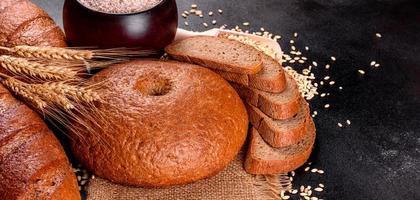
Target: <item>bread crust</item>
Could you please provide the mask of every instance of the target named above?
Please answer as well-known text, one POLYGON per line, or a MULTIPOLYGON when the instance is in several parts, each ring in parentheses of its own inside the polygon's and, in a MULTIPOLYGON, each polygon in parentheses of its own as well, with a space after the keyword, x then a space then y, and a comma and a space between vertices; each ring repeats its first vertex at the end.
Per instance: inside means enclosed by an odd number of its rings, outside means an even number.
MULTIPOLYGON (((250 46, 241 43, 236 41, 231 40, 224 38, 204 36, 198 36, 177 41, 167 46, 165 50, 170 56, 177 60, 181 61, 195 64, 213 69, 234 73, 245 74, 257 74, 262 68, 262 62, 261 53, 257 50, 250 46), (220 40, 224 40, 236 43, 236 45, 242 46, 244 48, 255 53, 259 56, 259 61, 255 65, 246 67, 234 65, 229 63, 221 63, 214 60, 216 58, 206 57, 206 55, 196 57, 188 56, 188 52, 178 51, 175 47, 180 43, 186 40, 191 39, 195 39, 198 38, 212 38, 220 40)), ((238 52, 241 53, 247 53, 245 52, 238 52)))
MULTIPOLYGON (((208 69, 194 65, 170 61, 139 60, 112 66, 96 74, 87 84, 93 84, 105 81, 106 85, 98 91, 104 101, 97 108, 105 115, 112 126, 103 126, 99 131, 105 138, 110 147, 97 142, 95 135, 87 131, 79 133, 85 136, 86 145, 81 145, 76 141, 72 147, 74 154, 82 163, 86 167, 99 176, 120 184, 147 187, 160 187, 190 183, 217 174, 233 159, 240 150, 246 138, 248 126, 248 119, 246 110, 240 98, 227 82, 215 73, 208 69), (164 94, 157 96, 150 95, 147 91, 162 91, 152 84, 167 84, 171 86, 164 94)), ((102 123, 99 118, 96 123, 102 123)))
POLYGON ((39 116, 33 111, 25 105, 17 100, 0 84, 0 190, 0 199, 61 199, 76 200, 80 199, 78 187, 76 179, 65 153, 60 143, 39 116), (52 198, 55 196, 60 198, 52 198))
MULTIPOLYGON (((256 142, 258 131, 252 127, 251 134, 251 138, 249 147, 244 165, 246 171, 251 174, 275 174, 286 173, 294 170, 298 168, 304 164, 308 159, 312 151, 315 141, 315 137, 316 133, 315 126, 312 120, 308 123, 308 130, 307 134, 310 134, 310 140, 307 145, 302 150, 295 154, 285 156, 285 158, 280 160, 270 160, 256 157, 254 153, 258 147, 257 147, 256 142)), ((287 146, 283 148, 288 148, 287 146)))

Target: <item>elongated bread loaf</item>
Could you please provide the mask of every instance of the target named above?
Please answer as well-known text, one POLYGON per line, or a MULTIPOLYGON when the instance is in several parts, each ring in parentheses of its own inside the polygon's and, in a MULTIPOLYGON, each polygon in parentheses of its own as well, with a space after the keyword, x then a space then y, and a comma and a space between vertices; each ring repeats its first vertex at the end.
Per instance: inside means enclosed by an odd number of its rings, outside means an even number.
POLYGON ((64 34, 49 16, 46 12, 28 0, 0 0, 0 46, 14 46, 19 45, 42 46, 51 46, 64 47, 66 46, 64 34))
POLYGON ((0 199, 5 200, 29 199, 78 200, 80 197, 76 179, 65 153, 59 142, 40 117, 33 111, 24 104, 17 100, 0 84, 0 199))

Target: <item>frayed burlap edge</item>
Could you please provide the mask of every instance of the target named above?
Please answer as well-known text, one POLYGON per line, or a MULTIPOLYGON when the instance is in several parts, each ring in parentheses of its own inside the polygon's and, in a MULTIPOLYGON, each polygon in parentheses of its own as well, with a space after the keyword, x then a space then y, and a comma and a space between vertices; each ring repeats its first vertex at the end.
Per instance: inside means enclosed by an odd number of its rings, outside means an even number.
POLYGON ((292 185, 290 179, 287 174, 280 174, 278 175, 255 175, 254 178, 254 182, 253 184, 255 187, 257 195, 257 200, 281 200, 281 191, 287 191, 291 189, 292 185))

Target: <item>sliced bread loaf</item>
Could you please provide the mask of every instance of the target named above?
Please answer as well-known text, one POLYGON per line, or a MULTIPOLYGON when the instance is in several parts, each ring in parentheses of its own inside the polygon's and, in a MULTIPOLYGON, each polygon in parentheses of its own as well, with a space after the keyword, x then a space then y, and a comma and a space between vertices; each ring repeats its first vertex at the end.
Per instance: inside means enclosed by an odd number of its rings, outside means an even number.
POLYGON ((283 91, 286 86, 286 82, 285 73, 280 63, 275 60, 269 56, 262 54, 262 70, 254 75, 240 74, 216 70, 214 71, 227 80, 236 83, 251 87, 262 91, 274 93, 279 93, 283 91))
POLYGON ((247 109, 250 121, 253 126, 260 134, 265 141, 266 142, 273 147, 278 148, 284 147, 296 144, 304 138, 306 134, 307 124, 310 119, 309 112, 309 106, 302 98, 300 108, 297 114, 291 118, 282 120, 275 120, 269 117, 257 108, 251 105, 247 104, 247 109))
POLYGON ((261 53, 253 47, 243 44, 237 41, 231 40, 224 38, 205 36, 197 36, 174 42, 166 47, 165 51, 176 60, 193 63, 196 64, 213 69, 235 73, 244 74, 256 74, 262 69, 262 62, 261 53))
POLYGON ((283 92, 279 93, 272 93, 266 92, 245 86, 234 83, 230 83, 235 89, 244 101, 260 109, 264 113, 270 117, 274 119, 287 119, 293 117, 298 112, 300 103, 301 96, 296 82, 292 77, 286 74, 286 87, 283 92))
POLYGON ((286 173, 296 169, 301 166, 306 162, 310 155, 315 141, 315 125, 311 119, 308 123, 308 127, 307 132, 305 138, 298 143, 298 144, 287 147, 279 148, 274 148, 269 145, 263 140, 258 131, 254 128, 252 128, 251 133, 251 138, 248 151, 245 162, 245 169, 248 173, 253 174, 273 174, 286 173))

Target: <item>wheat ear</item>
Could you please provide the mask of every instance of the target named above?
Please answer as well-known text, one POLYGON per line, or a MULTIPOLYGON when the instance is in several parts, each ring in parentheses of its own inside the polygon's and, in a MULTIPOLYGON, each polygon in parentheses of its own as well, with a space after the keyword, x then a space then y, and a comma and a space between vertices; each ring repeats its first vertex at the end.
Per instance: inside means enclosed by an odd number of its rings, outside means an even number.
POLYGON ((5 47, 0 47, 0 50, 5 50, 11 53, 18 55, 22 57, 31 58, 41 58, 61 60, 80 60, 78 61, 97 59, 125 59, 133 57, 141 57, 153 55, 159 52, 155 50, 149 50, 124 48, 104 49, 95 49, 91 50, 85 49, 74 49, 55 47, 47 47, 25 46, 16 46, 11 48, 5 47))
POLYGON ((20 76, 24 76, 34 78, 39 78, 45 80, 66 80, 75 78, 77 74, 77 71, 72 69, 69 67, 51 66, 33 61, 29 61, 24 58, 18 58, 5 55, 1 55, 0 58, 0 66, 10 72, 16 75, 20 76))
POLYGON ((47 102, 46 102, 39 97, 33 93, 32 89, 29 84, 23 82, 11 77, 3 77, 2 81, 1 81, 3 85, 16 95, 20 96, 26 100, 37 108, 42 111, 47 107, 47 102))
POLYGON ((74 60, 85 60, 92 59, 93 57, 93 52, 88 50, 80 50, 70 49, 55 47, 45 47, 25 46, 17 46, 9 48, 5 47, 1 47, 0 49, 2 49, 23 57, 30 58, 42 58, 53 59, 74 60))
POLYGON ((65 82, 48 82, 43 84, 44 87, 49 89, 50 90, 67 97, 77 102, 91 103, 100 100, 100 98, 98 94, 89 88, 71 85, 70 85, 65 82))

